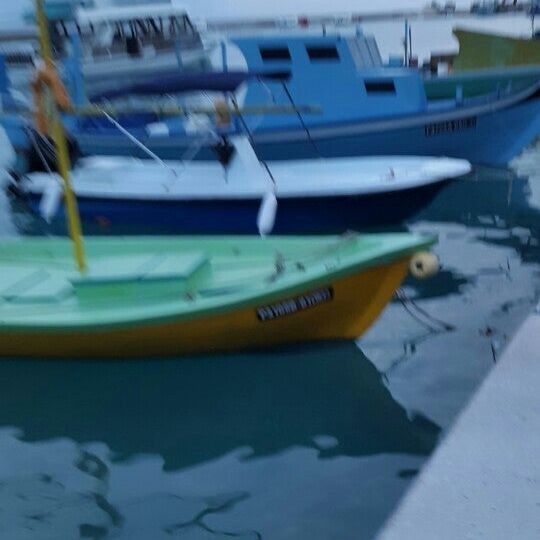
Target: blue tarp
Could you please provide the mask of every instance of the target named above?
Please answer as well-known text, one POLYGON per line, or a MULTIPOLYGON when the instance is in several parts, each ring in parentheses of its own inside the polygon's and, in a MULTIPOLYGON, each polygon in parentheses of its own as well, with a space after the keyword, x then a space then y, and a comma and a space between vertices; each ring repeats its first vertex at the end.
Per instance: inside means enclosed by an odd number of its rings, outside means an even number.
POLYGON ((91 96, 90 101, 96 102, 134 95, 155 95, 174 94, 195 91, 206 91, 229 92, 235 91, 243 82, 256 79, 286 80, 291 74, 280 72, 253 72, 231 71, 229 72, 180 73, 161 75, 157 74, 152 81, 139 82, 110 90, 91 96))

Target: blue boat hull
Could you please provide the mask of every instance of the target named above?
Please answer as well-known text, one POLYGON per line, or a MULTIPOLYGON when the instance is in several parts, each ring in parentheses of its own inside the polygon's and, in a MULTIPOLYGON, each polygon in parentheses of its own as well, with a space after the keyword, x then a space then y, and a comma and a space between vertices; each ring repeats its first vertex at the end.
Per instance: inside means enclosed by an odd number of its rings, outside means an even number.
MULTIPOLYGON (((79 210, 87 233, 140 233, 142 227, 145 233, 166 234, 257 234, 256 222, 261 200, 155 201, 96 199, 78 197, 79 210)), ((283 199, 279 201, 273 234, 287 234, 344 232, 349 229, 362 229, 400 223, 415 214, 429 204, 446 182, 439 183, 399 192, 352 197, 308 198, 283 199)), ((64 215, 61 211, 52 225, 55 230, 65 230, 64 215)), ((31 196, 27 201, 34 211, 38 211, 39 199, 31 196)))
MULTIPOLYGON (((487 108, 482 114, 469 114, 465 109, 462 115, 426 115, 404 122, 399 119, 390 120, 382 127, 364 122, 359 123, 324 125, 310 130, 310 137, 300 130, 267 130, 253 134, 256 152, 261 159, 280 160, 328 157, 395 155, 443 156, 466 159, 476 164, 504 166, 540 135, 540 97, 534 95, 511 106, 492 111, 487 108)), ((82 131, 73 133, 83 155, 132 155, 143 159, 149 157, 120 133, 108 134, 86 133, 82 131)), ((193 142, 193 138, 172 134, 168 136, 140 137, 145 145, 161 159, 181 160, 193 142)), ((203 145, 195 158, 204 160, 215 159, 216 155, 209 145, 203 145)))
MULTIPOLYGON (((537 92, 500 107, 496 102, 484 106, 482 112, 472 112, 466 107, 439 114, 434 113, 419 115, 414 117, 392 118, 379 122, 322 123, 310 128, 310 136, 296 127, 289 129, 266 129, 253 134, 256 152, 261 159, 274 160, 391 155, 443 156, 466 159, 476 164, 504 166, 540 135, 540 94, 537 92)), ((149 157, 116 129, 105 130, 79 129, 75 120, 67 118, 67 129, 82 155, 134 156, 145 160, 149 157)), ((161 158, 174 160, 183 159, 195 142, 193 136, 172 133, 165 136, 147 137, 143 128, 129 128, 153 153, 161 158)), ((1 122, 18 154, 30 153, 31 148, 25 121, 15 117, 4 117, 1 122)), ((201 160, 216 160, 216 154, 208 142, 202 145, 195 158, 201 160)))

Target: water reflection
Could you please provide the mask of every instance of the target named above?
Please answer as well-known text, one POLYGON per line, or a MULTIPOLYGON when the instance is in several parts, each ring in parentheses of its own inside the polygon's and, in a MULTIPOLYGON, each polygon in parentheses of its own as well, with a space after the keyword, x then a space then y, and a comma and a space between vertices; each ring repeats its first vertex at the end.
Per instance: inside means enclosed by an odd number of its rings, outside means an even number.
POLYGON ((450 425, 477 386, 498 359, 517 328, 533 309, 539 297, 540 229, 540 205, 536 206, 534 195, 540 189, 540 176, 530 175, 533 164, 540 165, 540 151, 534 149, 524 155, 529 171, 517 163, 514 170, 482 170, 461 181, 450 183, 440 194, 410 225, 411 230, 439 235, 439 243, 435 250, 441 259, 442 270, 436 278, 423 282, 408 280, 404 287, 404 297, 390 305, 376 326, 358 344, 384 375, 393 396, 409 410, 420 412, 444 428, 450 425))
POLYGON ((0 466, 0 478, 11 478, 0 490, 0 507, 14 508, 7 522, 0 514, 0 530, 13 531, 30 527, 35 533, 79 527, 80 534, 99 539, 111 533, 120 538, 204 537, 275 538, 326 538, 345 511, 348 522, 342 533, 354 526, 367 532, 359 537, 368 539, 385 517, 385 499, 396 501, 438 438, 438 428, 426 420, 412 417, 392 399, 377 370, 352 342, 283 349, 277 353, 161 361, 109 362, 3 361, 0 365, 0 425, 17 426, 20 432, 0 431, 0 454, 7 456, 0 466), (377 484, 379 493, 376 497, 366 496, 377 484))
POLYGON ((0 365, 0 425, 13 425, 22 429, 25 440, 36 441, 65 436, 78 442, 103 441, 110 447, 120 460, 139 453, 160 454, 167 469, 180 469, 215 458, 239 447, 250 447, 250 459, 279 452, 296 445, 317 449, 321 457, 356 456, 393 452, 428 454, 435 443, 437 431, 410 422, 405 411, 394 401, 382 383, 378 372, 353 343, 340 343, 288 349, 266 354, 155 361, 111 362, 3 361, 0 365), (330 438, 335 444, 318 443, 318 435, 330 438))
POLYGON ((212 528, 205 521, 210 515, 228 512, 248 496, 244 493, 230 493, 217 496, 182 496, 170 493, 118 498, 115 494, 114 473, 107 464, 95 455, 66 441, 56 441, 29 446, 17 441, 12 434, 4 430, 0 435, 1 448, 11 450, 12 454, 8 458, 9 472, 0 485, 0 502, 2 509, 0 520, 0 532, 3 538, 30 538, 34 539, 70 538, 168 538, 177 536, 199 538, 224 538, 232 536, 247 540, 261 537, 256 531, 222 530, 212 528), (43 472, 33 471, 37 464, 43 472))
POLYGON ((516 219, 521 220, 531 209, 529 202, 531 192, 529 178, 525 176, 521 176, 508 169, 478 168, 464 179, 449 183, 435 200, 416 217, 415 221, 422 220, 441 222, 452 222, 472 226, 484 225, 489 226, 502 226, 516 219))

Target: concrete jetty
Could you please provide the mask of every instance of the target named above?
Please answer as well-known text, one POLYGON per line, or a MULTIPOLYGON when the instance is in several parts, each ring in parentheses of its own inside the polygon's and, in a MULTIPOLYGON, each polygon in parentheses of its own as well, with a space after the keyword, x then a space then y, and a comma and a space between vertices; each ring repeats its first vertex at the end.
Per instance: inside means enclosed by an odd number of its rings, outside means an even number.
POLYGON ((507 540, 511 538, 525 540, 540 539, 540 313, 529 317, 514 338, 501 359, 488 376, 423 470, 389 521, 378 536, 378 540, 458 540, 472 539, 507 540))

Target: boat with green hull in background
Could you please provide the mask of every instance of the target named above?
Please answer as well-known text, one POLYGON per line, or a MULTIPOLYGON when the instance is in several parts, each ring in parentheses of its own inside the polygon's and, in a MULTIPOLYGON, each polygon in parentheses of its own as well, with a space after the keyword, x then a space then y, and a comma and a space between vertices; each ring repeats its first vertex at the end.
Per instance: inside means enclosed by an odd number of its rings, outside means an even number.
POLYGON ((498 34, 474 31, 460 28, 456 28, 453 32, 459 42, 459 53, 453 62, 453 69, 460 72, 464 71, 521 66, 540 66, 540 40, 525 38, 506 36, 498 34))
POLYGON ((451 61, 448 74, 437 76, 427 75, 424 80, 426 95, 431 99, 468 98, 496 92, 521 91, 536 83, 540 78, 540 40, 510 37, 491 33, 478 32, 456 27, 453 32, 459 43, 459 52, 451 61))
POLYGON ((500 92, 515 91, 519 92, 525 90, 536 83, 540 78, 540 65, 533 65, 529 66, 518 66, 477 69, 462 71, 452 71, 448 74, 437 76, 427 75, 424 79, 424 85, 428 99, 437 100, 469 98, 500 92))

